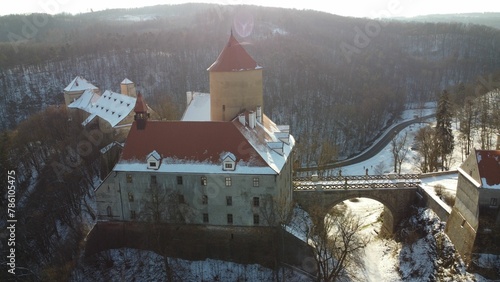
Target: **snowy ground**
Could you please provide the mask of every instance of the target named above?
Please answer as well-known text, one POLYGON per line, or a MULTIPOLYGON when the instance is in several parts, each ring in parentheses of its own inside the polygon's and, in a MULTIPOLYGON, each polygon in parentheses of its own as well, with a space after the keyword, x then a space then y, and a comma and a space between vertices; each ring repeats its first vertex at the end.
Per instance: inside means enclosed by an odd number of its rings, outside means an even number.
MULTIPOLYGON (((201 261, 191 261, 175 258, 166 258, 152 251, 124 248, 105 251, 86 259, 85 263, 79 265, 73 272, 70 281, 168 281, 167 276, 169 272, 173 281, 197 281, 201 282, 218 281, 274 281, 274 278, 277 273, 272 270, 257 264, 250 264, 246 265, 230 262, 212 259, 208 259, 201 261), (167 261, 170 270, 167 272, 167 261)), ((285 277, 283 281, 300 282, 310 281, 307 276, 302 275, 287 268, 284 272, 285 277)), ((279 270, 278 275, 284 274, 279 270)))
POLYGON ((397 255, 397 251, 399 248, 399 244, 393 240, 383 239, 377 236, 381 228, 382 223, 379 219, 384 208, 382 204, 374 200, 365 198, 361 198, 354 201, 343 201, 349 211, 363 219, 364 224, 360 235, 369 241, 364 250, 364 266, 355 270, 356 281, 376 282, 383 281, 399 281, 400 277, 397 271, 398 260, 397 255))

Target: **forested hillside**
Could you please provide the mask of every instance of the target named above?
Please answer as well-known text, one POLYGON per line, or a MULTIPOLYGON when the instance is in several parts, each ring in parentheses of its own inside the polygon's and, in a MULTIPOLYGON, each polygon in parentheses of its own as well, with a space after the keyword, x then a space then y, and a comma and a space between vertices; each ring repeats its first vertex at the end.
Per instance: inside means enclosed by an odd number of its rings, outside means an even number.
MULTIPOLYGON (((300 150, 318 151, 323 143, 335 144, 333 150, 345 156, 360 150, 385 126, 397 117, 406 104, 435 100, 436 94, 447 88, 460 83, 466 83, 500 70, 500 30, 484 26, 438 23, 412 23, 393 21, 382 22, 366 19, 347 18, 319 12, 245 6, 222 6, 202 4, 171 5, 129 10, 113 10, 77 15, 56 15, 6 16, 0 18, 0 124, 2 129, 15 127, 18 122, 49 105, 62 103, 62 90, 76 75, 80 75, 104 89, 119 91, 119 82, 126 77, 138 84, 153 108, 157 96, 168 95, 180 111, 185 107, 185 91, 209 91, 207 70, 226 42, 231 29, 249 52, 264 69, 265 113, 278 123, 290 124, 300 150)), ((309 162, 317 158, 312 154, 303 154, 302 162, 309 162)))

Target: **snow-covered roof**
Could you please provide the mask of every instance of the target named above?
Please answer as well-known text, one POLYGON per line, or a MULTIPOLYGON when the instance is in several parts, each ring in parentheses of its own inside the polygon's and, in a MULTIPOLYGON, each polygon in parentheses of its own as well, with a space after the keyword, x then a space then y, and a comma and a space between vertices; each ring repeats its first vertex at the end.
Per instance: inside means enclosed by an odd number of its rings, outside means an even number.
POLYGON ((77 108, 85 111, 91 115, 81 124, 86 125, 97 116, 109 122, 112 127, 114 127, 125 118, 126 118, 135 106, 136 98, 107 90, 100 96, 94 93, 90 90, 87 90, 76 100, 67 107, 77 108))
MULTIPOLYGON (((159 168, 157 171, 167 173, 194 173, 215 174, 219 173, 230 174, 240 174, 263 175, 272 175, 277 173, 274 170, 267 166, 261 167, 252 165, 242 161, 238 162, 234 170, 228 170, 222 171, 221 166, 207 161, 201 162, 181 160, 174 158, 167 158, 163 159, 159 168)), ((121 162, 117 163, 113 170, 118 171, 131 172, 129 171, 140 172, 150 172, 151 170, 147 168, 147 164, 135 161, 133 162, 121 162)))
POLYGON ((210 94, 206 93, 199 93, 195 92, 197 93, 193 93, 192 99, 188 105, 181 119, 183 121, 210 121, 210 94))
POLYGON ((101 97, 94 105, 92 105, 89 112, 95 114, 101 118, 109 122, 112 127, 116 126, 118 123, 128 116, 135 106, 136 98, 125 95, 107 90, 106 90, 101 97))
POLYGON ((133 84, 133 82, 127 78, 126 78, 120 83, 123 84, 133 84))
POLYGON ((148 155, 147 159, 150 159, 148 158, 152 157, 157 160, 161 160, 161 155, 155 150, 154 150, 148 155))
POLYGON ((101 154, 105 154, 106 153, 112 148, 115 146, 119 146, 123 148, 123 144, 119 143, 115 141, 114 141, 110 143, 104 147, 100 149, 101 154))
POLYGON ((64 91, 72 92, 75 91, 83 91, 89 89, 98 89, 98 88, 83 78, 79 76, 77 76, 70 82, 66 88, 64 88, 64 91))
POLYGON ((92 104, 95 104, 100 97, 101 96, 92 89, 88 89, 84 91, 84 92, 81 96, 70 104, 67 106, 70 108, 76 108, 87 111, 88 107, 89 109, 92 104))
POLYGON ((252 146, 266 162, 268 166, 272 168, 278 174, 284 166, 287 160, 290 155, 295 144, 295 141, 292 135, 289 135, 288 144, 281 141, 279 137, 281 132, 276 124, 265 115, 263 113, 262 123, 257 122, 255 128, 251 128, 245 125, 242 125, 237 116, 232 122, 241 132, 252 146), (276 151, 278 142, 282 144, 282 150, 276 151))
POLYGON ((221 155, 221 160, 225 160, 229 158, 230 159, 233 161, 236 161, 236 157, 233 153, 229 152, 223 152, 221 155))

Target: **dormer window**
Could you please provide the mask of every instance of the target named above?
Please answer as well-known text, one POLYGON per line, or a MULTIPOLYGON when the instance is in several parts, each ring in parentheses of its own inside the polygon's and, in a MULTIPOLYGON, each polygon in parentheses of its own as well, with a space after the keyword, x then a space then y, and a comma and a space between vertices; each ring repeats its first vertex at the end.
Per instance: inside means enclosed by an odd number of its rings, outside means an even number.
POLYGON ((234 171, 236 168, 236 159, 235 155, 229 152, 226 153, 221 156, 222 162, 222 169, 226 171, 234 171))
POLYGON ((155 151, 152 151, 148 156, 146 160, 147 164, 148 164, 147 168, 156 170, 159 169, 161 162, 161 157, 159 153, 155 151))

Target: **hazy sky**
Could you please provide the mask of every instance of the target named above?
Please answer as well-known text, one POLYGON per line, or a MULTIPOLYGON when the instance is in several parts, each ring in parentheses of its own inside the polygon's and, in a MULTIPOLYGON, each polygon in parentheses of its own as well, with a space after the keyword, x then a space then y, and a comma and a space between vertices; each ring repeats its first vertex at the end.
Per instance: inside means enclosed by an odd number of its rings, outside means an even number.
MULTIPOLYGON (((192 2, 204 2, 235 5, 240 4, 252 4, 256 5, 302 9, 309 9, 323 11, 338 15, 360 17, 378 17, 382 16, 401 17, 408 17, 417 15, 451 13, 482 12, 500 12, 500 1, 494 0, 457 1, 449 0, 344 0, 340 1, 334 0, 213 0, 200 0, 192 2)), ((176 4, 190 2, 185 0, 160 1, 156 0, 124 0, 116 1, 94 0, 23 0, 16 1, 7 0, 0 0, 0 15, 42 12, 53 14, 64 12, 75 14, 101 10, 116 8, 131 8, 164 4, 176 4)))

